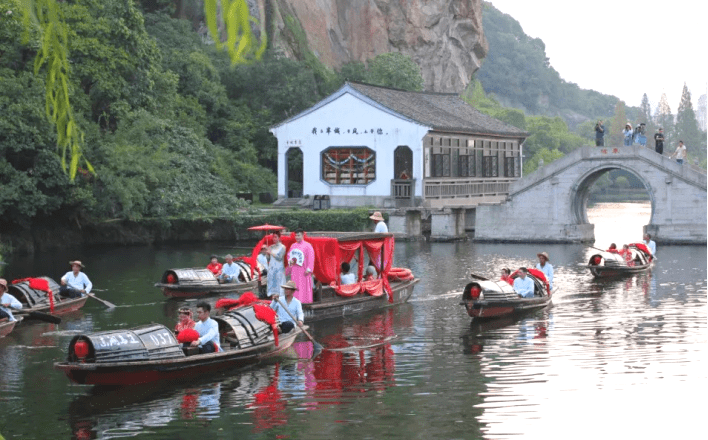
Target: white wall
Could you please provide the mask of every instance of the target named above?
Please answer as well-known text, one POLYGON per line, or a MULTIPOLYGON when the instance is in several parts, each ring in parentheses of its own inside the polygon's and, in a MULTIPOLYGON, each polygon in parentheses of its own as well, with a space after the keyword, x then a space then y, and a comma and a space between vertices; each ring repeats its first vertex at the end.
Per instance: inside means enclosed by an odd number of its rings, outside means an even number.
POLYGON ((408 146, 413 153, 413 176, 416 180, 416 195, 422 195, 423 160, 422 153, 422 140, 430 128, 402 118, 373 106, 350 93, 345 93, 318 109, 272 129, 278 140, 278 198, 286 197, 285 188, 286 163, 285 154, 291 147, 299 147, 303 153, 303 195, 316 195, 373 197, 390 195, 390 180, 394 178, 394 150, 401 145, 408 146), (321 178, 321 152, 328 147, 347 147, 364 146, 376 152, 376 180, 366 185, 334 185, 324 182, 321 178), (334 132, 335 128, 339 128, 339 134, 334 132), (352 133, 355 128, 358 134, 352 133))

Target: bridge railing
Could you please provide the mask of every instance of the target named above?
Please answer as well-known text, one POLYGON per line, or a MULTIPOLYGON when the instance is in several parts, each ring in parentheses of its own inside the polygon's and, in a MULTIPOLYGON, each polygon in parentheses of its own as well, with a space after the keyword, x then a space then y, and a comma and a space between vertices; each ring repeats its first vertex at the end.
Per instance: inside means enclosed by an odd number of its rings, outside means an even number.
POLYGON ((456 199, 465 198, 482 198, 490 196, 508 196, 510 183, 519 179, 515 178, 501 178, 495 179, 481 178, 461 179, 457 178, 455 179, 425 179, 424 184, 424 197, 426 200, 431 199, 439 199, 452 198, 456 199))

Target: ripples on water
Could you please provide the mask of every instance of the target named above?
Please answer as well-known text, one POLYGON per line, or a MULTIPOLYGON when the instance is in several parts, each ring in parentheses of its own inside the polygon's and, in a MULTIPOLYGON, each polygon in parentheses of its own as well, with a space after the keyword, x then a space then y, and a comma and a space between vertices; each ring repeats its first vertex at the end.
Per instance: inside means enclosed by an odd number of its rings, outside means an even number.
MULTIPOLYGON (((125 284, 126 293, 103 296, 123 307, 108 312, 95 302, 57 326, 36 322, 0 341, 0 413, 13 422, 0 427, 5 438, 45 438, 48 431, 62 438, 235 438, 465 438, 698 438, 708 372, 706 353, 706 248, 702 246, 658 246, 658 261, 651 273, 615 280, 594 280, 582 266, 593 250, 580 245, 526 245, 398 243, 396 258, 398 265, 411 267, 421 279, 409 304, 363 316, 314 323, 311 329, 317 341, 329 348, 376 345, 365 350, 324 351, 312 360, 313 344, 299 341, 282 361, 181 384, 110 389, 70 386, 65 378, 48 368, 49 363, 63 358, 70 337, 77 332, 118 328, 153 321, 172 325, 178 302, 160 300, 159 292, 139 288, 176 263, 165 258, 174 250, 155 250, 153 273, 130 273, 136 284, 125 284), (458 303, 469 272, 495 277, 500 268, 535 265, 535 254, 547 250, 556 269, 555 284, 560 288, 550 308, 521 318, 472 323, 458 303)), ((612 226, 596 226, 598 246, 639 240, 649 212, 646 205, 619 206, 641 222, 627 227, 615 205, 602 205, 589 212, 589 218, 610 218, 612 226)), ((95 279, 107 285, 111 272, 100 273, 103 258, 121 262, 112 252, 94 257, 95 279)), ((179 265, 195 264, 190 260, 210 253, 206 249, 185 253, 179 265)))

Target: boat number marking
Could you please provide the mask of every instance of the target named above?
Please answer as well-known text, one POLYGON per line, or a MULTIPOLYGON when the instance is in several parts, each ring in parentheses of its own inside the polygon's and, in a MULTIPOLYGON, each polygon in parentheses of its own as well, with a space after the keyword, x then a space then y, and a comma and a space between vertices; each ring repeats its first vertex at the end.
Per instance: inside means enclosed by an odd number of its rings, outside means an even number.
POLYGON ((154 334, 150 334, 149 336, 152 342, 157 346, 164 345, 173 344, 173 341, 171 336, 170 333, 166 332, 159 332, 161 333, 154 334))
POLYGON ((98 336, 99 342, 99 347, 104 348, 108 347, 125 345, 132 344, 139 344, 139 341, 135 339, 134 335, 131 333, 118 333, 108 336, 98 336))

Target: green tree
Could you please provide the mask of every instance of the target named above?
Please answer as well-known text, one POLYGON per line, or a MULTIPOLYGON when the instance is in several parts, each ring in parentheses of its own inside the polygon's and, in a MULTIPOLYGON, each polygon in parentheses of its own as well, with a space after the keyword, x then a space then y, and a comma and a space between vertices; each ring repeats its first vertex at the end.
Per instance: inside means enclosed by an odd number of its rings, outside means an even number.
POLYGON ((614 114, 611 122, 607 128, 606 132, 609 131, 609 137, 606 133, 606 139, 609 138, 609 143, 605 146, 614 147, 623 145, 624 136, 622 132, 627 122, 627 117, 625 111, 625 103, 619 99, 616 104, 614 114))
POLYGON ((419 66, 407 55, 396 52, 377 55, 369 64, 367 79, 371 84, 401 89, 411 91, 423 91, 423 80, 419 66))
POLYGON ((666 94, 662 93, 661 97, 654 115, 657 128, 663 128, 664 132, 665 141, 664 143, 665 149, 672 144, 674 137, 674 117, 671 111, 666 94))
MULTIPOLYGON (((675 130, 675 137, 676 141, 683 140, 685 145, 695 148, 701 143, 701 138, 705 137, 699 134, 698 125, 695 112, 694 112, 691 100, 691 94, 685 83, 684 86, 676 117, 675 130)), ((703 144, 705 141, 703 138, 703 144)))

